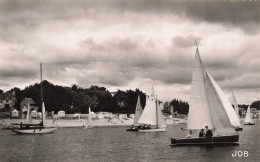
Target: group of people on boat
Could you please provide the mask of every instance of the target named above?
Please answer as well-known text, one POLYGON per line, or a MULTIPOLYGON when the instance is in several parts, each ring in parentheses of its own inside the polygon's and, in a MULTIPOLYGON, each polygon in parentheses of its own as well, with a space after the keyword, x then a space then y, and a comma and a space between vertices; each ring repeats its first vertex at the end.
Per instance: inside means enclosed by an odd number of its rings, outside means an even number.
MULTIPOLYGON (((208 126, 206 126, 205 128, 206 130, 206 134, 204 130, 205 129, 201 129, 201 131, 199 133, 199 137, 201 138, 205 137, 206 138, 211 138, 213 135, 212 130, 208 129, 208 126)), ((188 136, 187 134, 186 138, 191 138, 192 136, 192 130, 190 130, 188 136)))
POLYGON ((144 125, 146 124, 137 126, 132 125, 130 129, 151 129, 151 125, 144 125))

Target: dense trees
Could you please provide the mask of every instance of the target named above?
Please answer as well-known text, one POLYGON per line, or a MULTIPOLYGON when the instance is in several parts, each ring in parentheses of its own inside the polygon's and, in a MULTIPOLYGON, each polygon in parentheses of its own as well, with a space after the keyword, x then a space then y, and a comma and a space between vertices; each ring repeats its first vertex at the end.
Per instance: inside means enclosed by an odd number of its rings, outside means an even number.
MULTIPOLYGON (((118 113, 134 113, 137 99, 137 95, 141 95, 141 103, 144 108, 145 102, 145 94, 137 88, 135 91, 130 90, 124 91, 119 90, 115 92, 111 93, 104 87, 94 86, 94 85, 89 88, 84 89, 74 84, 70 87, 67 87, 55 85, 45 80, 42 82, 43 88, 43 99, 45 104, 46 110, 50 112, 53 111, 56 113, 61 110, 63 110, 67 113, 88 113, 88 107, 91 107, 92 111, 96 112, 100 111, 104 111, 118 113)), ((25 97, 32 98, 37 104, 41 111, 41 85, 37 83, 33 84, 35 85, 31 85, 22 90, 15 87, 9 91, 15 91, 17 99, 17 103, 16 107, 20 110, 20 103, 25 97)))
MULTIPOLYGON (((127 91, 118 90, 115 92, 109 92, 105 87, 101 87, 93 85, 88 88, 82 88, 75 84, 70 87, 67 87, 55 85, 45 80, 42 82, 43 86, 43 98, 45 105, 47 111, 54 111, 56 114, 59 110, 63 110, 67 113, 88 113, 88 107, 91 107, 92 111, 96 112, 100 111, 104 111, 116 113, 128 113, 126 114, 134 113, 138 96, 140 95, 141 104, 144 109, 145 103, 146 98, 145 93, 138 89, 132 90, 125 90, 127 91)), ((23 91, 16 87, 10 90, 15 92, 17 99, 17 103, 16 107, 20 110, 20 102, 26 97, 32 98, 37 104, 41 111, 41 85, 37 83, 26 87, 23 91)), ((171 112, 171 107, 180 114, 187 114, 189 109, 189 104, 183 100, 174 99, 170 102, 164 103, 164 108, 163 112, 170 114, 171 112)), ((260 100, 252 102, 251 107, 255 108, 260 109, 260 100)), ((246 108, 249 105, 239 105, 246 108)), ((0 94, 2 92, 0 89, 0 94)))
POLYGON ((180 114, 188 114, 189 108, 189 104, 187 102, 180 100, 175 99, 171 101, 170 104, 173 108, 173 109, 174 112, 178 112, 180 114))
POLYGON ((114 108, 114 112, 119 113, 134 113, 137 101, 138 95, 140 95, 140 99, 142 108, 144 108, 145 104, 145 98, 146 98, 144 93, 138 89, 134 90, 136 91, 130 90, 124 91, 118 90, 112 94, 114 94, 113 98, 114 108))
POLYGON ((254 101, 251 105, 251 108, 257 108, 255 109, 260 110, 260 100, 256 100, 258 101, 254 101))

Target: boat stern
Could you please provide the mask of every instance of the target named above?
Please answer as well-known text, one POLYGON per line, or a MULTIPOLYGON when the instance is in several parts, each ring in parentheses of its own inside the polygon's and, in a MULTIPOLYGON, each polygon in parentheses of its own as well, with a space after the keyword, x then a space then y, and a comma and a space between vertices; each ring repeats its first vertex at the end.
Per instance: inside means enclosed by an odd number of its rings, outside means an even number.
POLYGON ((171 138, 171 145, 176 145, 177 141, 176 142, 176 138, 171 138))

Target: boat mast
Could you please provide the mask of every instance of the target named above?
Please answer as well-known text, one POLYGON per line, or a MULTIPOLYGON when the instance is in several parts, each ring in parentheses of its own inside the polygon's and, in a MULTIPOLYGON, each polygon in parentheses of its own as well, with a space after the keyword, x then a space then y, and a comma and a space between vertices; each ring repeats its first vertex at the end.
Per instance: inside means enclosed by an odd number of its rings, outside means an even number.
POLYGON ((157 95, 156 98, 155 102, 156 106, 156 122, 157 128, 159 128, 158 121, 158 109, 157 102, 158 104, 157 95))
POLYGON ((157 102, 157 96, 155 96, 153 85, 152 86, 152 93, 154 94, 152 94, 155 100, 156 110, 156 127, 159 128, 158 125, 158 111, 157 113, 158 109, 157 111, 158 107, 157 104, 158 100, 157 102))
MULTIPOLYGON (((41 85, 41 103, 43 107, 43 92, 42 79, 42 63, 40 63, 40 71, 41 85)), ((42 111, 42 123, 43 121, 43 117, 44 113, 42 111)))

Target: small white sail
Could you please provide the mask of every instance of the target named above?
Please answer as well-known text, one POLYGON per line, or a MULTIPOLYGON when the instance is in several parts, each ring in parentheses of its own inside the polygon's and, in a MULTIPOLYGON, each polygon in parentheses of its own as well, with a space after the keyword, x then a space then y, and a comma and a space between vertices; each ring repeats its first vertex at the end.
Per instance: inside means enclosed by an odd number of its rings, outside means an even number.
POLYGON ((88 121, 88 126, 89 128, 92 124, 91 110, 89 106, 89 108, 88 121))
POLYGON ((142 114, 140 117, 140 120, 139 118, 138 123, 143 124, 153 125, 157 125, 156 110, 156 104, 155 100, 154 95, 150 95, 146 97, 147 101, 146 99, 146 104, 142 114))
POLYGON ((141 104, 140 100, 140 96, 139 94, 136 106, 135 114, 134 119, 134 126, 138 126, 138 124, 139 126, 138 121, 141 115, 143 110, 141 104))
POLYGON ((254 123, 254 119, 253 121, 251 114, 251 109, 249 104, 246 115, 244 122, 245 123, 254 123))
POLYGON ((239 110, 236 98, 232 90, 232 97, 235 110, 236 113, 239 118, 239 110))
POLYGON ((164 108, 164 103, 162 102, 158 104, 160 105, 159 106, 162 111, 164 108))
POLYGON ((44 102, 42 102, 42 122, 44 127, 46 124, 46 120, 45 107, 44 102))
POLYGON ((27 113, 25 123, 26 124, 30 124, 31 123, 30 110, 30 101, 28 102, 27 113))
POLYGON ((157 118, 158 122, 157 120, 158 126, 158 128, 166 128, 167 126, 163 115, 162 112, 161 108, 159 106, 159 102, 157 99, 157 118))

